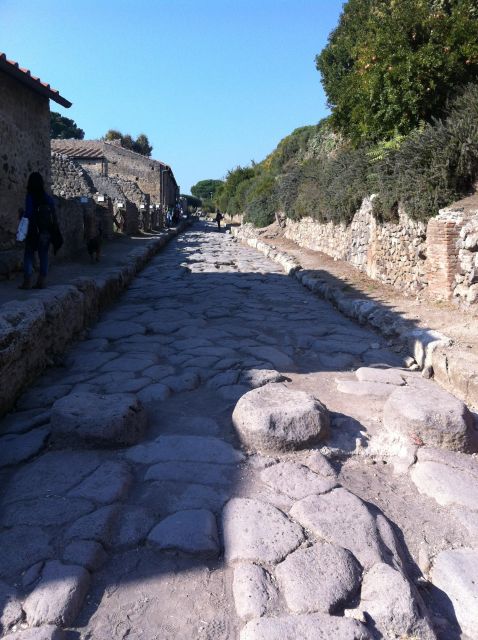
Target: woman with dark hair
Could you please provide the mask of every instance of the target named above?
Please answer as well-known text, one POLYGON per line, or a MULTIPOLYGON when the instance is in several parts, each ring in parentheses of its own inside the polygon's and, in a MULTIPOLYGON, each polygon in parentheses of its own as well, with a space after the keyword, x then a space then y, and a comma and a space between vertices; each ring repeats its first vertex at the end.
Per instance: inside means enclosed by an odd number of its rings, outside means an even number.
POLYGON ((31 280, 32 276, 34 255, 38 251, 40 266, 39 276, 35 288, 44 288, 48 269, 48 259, 49 247, 52 240, 52 234, 58 229, 53 198, 45 192, 44 183, 41 173, 33 172, 29 177, 27 185, 27 192, 25 204, 25 211, 21 214, 29 220, 27 236, 25 240, 24 263, 24 279, 19 288, 24 289, 30 289, 32 285, 31 280))

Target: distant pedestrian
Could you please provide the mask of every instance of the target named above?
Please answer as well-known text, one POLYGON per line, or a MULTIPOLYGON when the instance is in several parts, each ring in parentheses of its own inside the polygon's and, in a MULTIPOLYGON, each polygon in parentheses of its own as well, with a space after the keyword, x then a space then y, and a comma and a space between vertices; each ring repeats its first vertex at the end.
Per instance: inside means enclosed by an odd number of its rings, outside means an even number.
POLYGON ((34 288, 44 288, 48 269, 48 256, 50 244, 53 244, 55 254, 62 245, 63 241, 58 225, 53 198, 45 191, 43 178, 39 172, 33 172, 29 177, 27 185, 27 193, 25 203, 25 209, 21 214, 28 219, 28 229, 25 241, 24 260, 24 279, 19 288, 24 289, 30 289, 32 285, 33 260, 36 252, 38 252, 40 265, 39 276, 34 288))
POLYGON ((223 216, 218 209, 216 213, 215 220, 217 224, 218 230, 219 232, 221 228, 221 221, 223 220, 223 216))

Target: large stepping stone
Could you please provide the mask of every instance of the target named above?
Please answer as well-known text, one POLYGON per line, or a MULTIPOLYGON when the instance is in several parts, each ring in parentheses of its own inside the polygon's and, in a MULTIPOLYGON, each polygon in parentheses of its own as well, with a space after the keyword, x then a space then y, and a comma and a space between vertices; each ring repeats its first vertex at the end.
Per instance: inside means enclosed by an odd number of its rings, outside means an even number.
POLYGON ((426 640, 435 640, 435 636, 428 621, 420 611, 424 608, 423 602, 418 602, 406 577, 397 570, 384 563, 377 563, 367 573, 363 579, 359 609, 363 612, 373 621, 374 627, 381 633, 383 638, 407 638, 414 637, 426 640))
POLYGON ((46 563, 43 569, 39 583, 25 601, 23 606, 28 624, 37 626, 48 623, 64 626, 68 626, 72 624, 80 610, 89 586, 90 578, 89 572, 82 567, 74 565, 66 565, 56 561, 51 561, 46 563))
POLYGON ((282 560, 299 546, 304 539, 304 535, 300 526, 290 521, 283 512, 269 504, 255 499, 241 498, 232 498, 223 509, 223 531, 226 562, 230 564, 238 562, 255 562, 263 564, 274 564, 282 560))
POLYGON ((264 451, 280 451, 292 449, 299 449, 314 444, 327 435, 330 422, 328 410, 317 398, 303 391, 291 390, 280 384, 268 384, 262 387, 250 391, 240 398, 234 410, 232 418, 235 427, 243 443, 253 450, 264 451))
POLYGON ((324 495, 310 496, 294 504, 290 512, 291 516, 300 522, 303 526, 311 531, 318 537, 331 543, 339 545, 352 552, 365 569, 369 568, 374 564, 385 559, 382 547, 380 534, 375 519, 366 505, 362 500, 344 488, 337 488, 324 495))
POLYGON ((464 403, 449 393, 441 389, 435 384, 430 382, 426 389, 422 388, 402 387, 395 390, 384 404, 383 421, 384 427, 389 431, 403 435, 418 444, 447 449, 454 451, 473 451, 477 449, 478 441, 478 435, 475 429, 473 416, 464 403))
POLYGON ((268 572, 257 565, 249 563, 245 563, 237 566, 234 571, 233 592, 236 611, 239 617, 245 620, 262 617, 275 603, 277 599, 277 591, 268 572))
POLYGON ((56 438, 79 442, 85 446, 107 446, 116 447, 134 444, 143 437, 147 424, 147 416, 143 407, 134 395, 124 394, 101 395, 87 392, 77 392, 69 395, 57 401, 52 408, 51 419, 52 433, 56 438))
POLYGON ((420 448, 417 453, 417 462, 410 471, 410 475, 420 493, 430 496, 443 506, 456 505, 478 512, 478 461, 468 455, 444 450, 428 448, 420 448))
POLYGON ((144 464, 150 464, 165 461, 191 461, 226 464, 235 464, 244 460, 244 455, 229 444, 218 438, 202 436, 172 436, 167 435, 158 437, 155 441, 137 445, 126 452, 125 457, 130 460, 144 464))
POLYGON ((219 546, 216 519, 210 511, 202 509, 180 511, 167 517, 150 531, 147 540, 163 550, 173 550, 200 556, 213 557, 219 554, 219 546))
POLYGON ((362 570, 352 553, 342 548, 326 542, 320 541, 308 549, 299 549, 292 553, 280 564, 276 568, 276 575, 288 607, 292 613, 311 613, 315 612, 334 613, 340 605, 344 603, 359 590, 362 570))
POLYGON ((443 551, 435 559, 431 573, 431 580, 432 584, 446 594, 442 599, 442 604, 445 608, 451 621, 456 619, 463 633, 472 640, 478 640, 477 612, 478 608, 478 549, 463 548, 443 551))
POLYGON ((372 640, 372 636, 362 624, 354 620, 343 617, 336 617, 320 613, 264 618, 249 621, 241 631, 240 640, 352 640, 372 640))
POLYGON ((311 495, 324 493, 336 487, 337 483, 335 479, 318 475, 305 466, 291 461, 285 461, 268 467, 261 472, 261 480, 270 487, 279 491, 296 500, 299 500, 311 495))

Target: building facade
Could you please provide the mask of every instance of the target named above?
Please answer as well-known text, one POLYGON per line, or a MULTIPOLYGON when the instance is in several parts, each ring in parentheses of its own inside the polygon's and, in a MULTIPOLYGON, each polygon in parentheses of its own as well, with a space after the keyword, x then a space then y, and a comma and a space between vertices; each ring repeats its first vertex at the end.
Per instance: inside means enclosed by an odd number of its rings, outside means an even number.
POLYGON ((23 207, 28 177, 31 172, 40 171, 48 188, 50 184, 50 115, 49 100, 51 99, 65 107, 72 106, 69 102, 47 84, 31 74, 29 70, 23 69, 16 63, 7 59, 5 53, 0 53, 0 174, 0 251, 14 247, 19 208, 23 207))

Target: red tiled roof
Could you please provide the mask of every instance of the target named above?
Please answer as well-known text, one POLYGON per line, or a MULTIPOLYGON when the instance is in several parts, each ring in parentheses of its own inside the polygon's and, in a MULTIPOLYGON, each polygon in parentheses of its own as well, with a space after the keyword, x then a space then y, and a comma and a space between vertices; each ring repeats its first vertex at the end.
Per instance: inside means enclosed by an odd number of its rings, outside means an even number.
POLYGON ((59 91, 51 88, 49 84, 43 82, 37 77, 33 76, 29 70, 20 67, 18 63, 7 59, 6 54, 4 53, 0 53, 0 69, 9 75, 38 93, 47 97, 53 100, 64 107, 68 108, 73 104, 60 95, 59 91))

